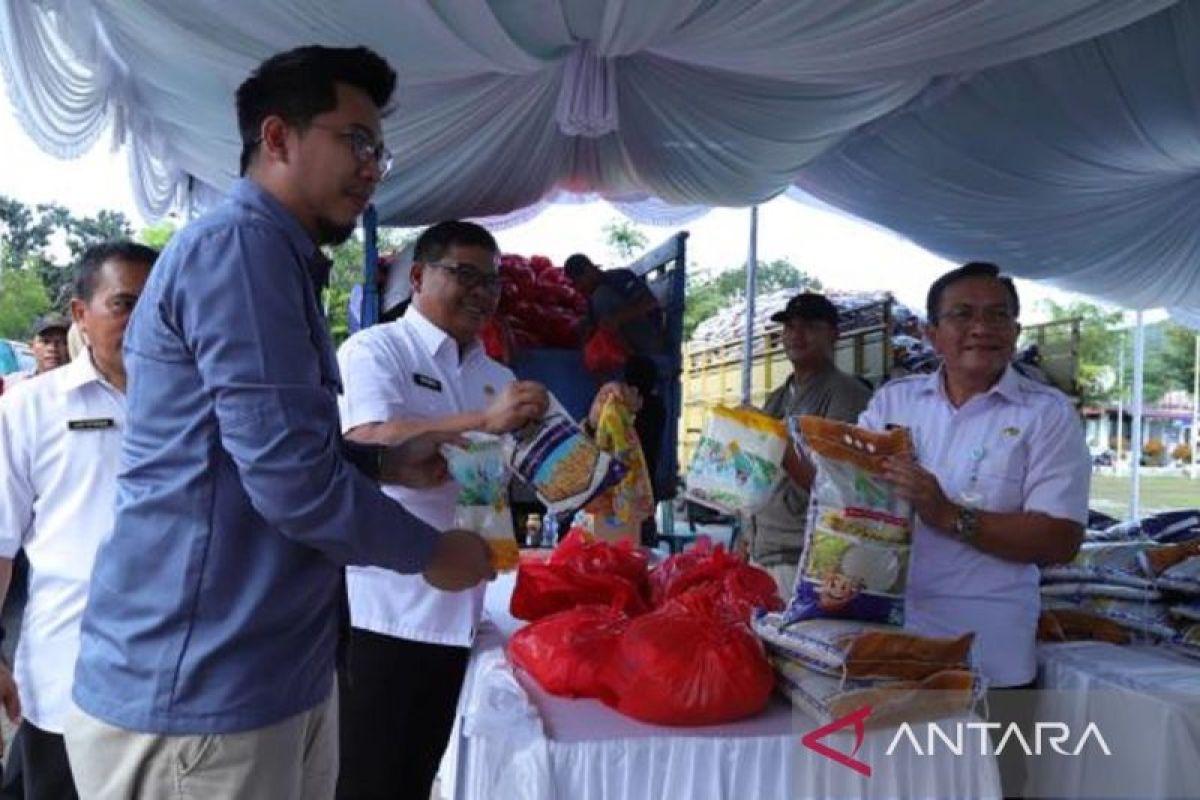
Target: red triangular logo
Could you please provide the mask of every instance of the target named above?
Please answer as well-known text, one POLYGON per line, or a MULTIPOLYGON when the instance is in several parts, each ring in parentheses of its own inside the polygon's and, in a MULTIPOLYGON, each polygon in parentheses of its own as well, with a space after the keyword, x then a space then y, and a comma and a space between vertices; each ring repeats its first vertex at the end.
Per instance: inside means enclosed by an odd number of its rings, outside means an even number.
POLYGON ((872 771, 870 765, 854 758, 863 743, 865 735, 865 721, 872 711, 871 706, 865 706, 803 736, 802 744, 823 756, 854 770, 867 777, 871 777, 872 771), (847 755, 818 741, 826 736, 850 725, 854 726, 856 741, 851 752, 847 755))

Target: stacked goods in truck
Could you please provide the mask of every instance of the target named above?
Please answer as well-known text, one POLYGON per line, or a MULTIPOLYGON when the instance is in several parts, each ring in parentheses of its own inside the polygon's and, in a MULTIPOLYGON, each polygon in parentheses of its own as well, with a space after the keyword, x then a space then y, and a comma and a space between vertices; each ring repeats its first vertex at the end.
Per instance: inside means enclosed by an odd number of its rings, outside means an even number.
POLYGON ((580 333, 588 308, 587 300, 573 286, 562 269, 543 256, 534 256, 528 259, 518 255, 507 254, 502 256, 499 271, 501 293, 497 313, 480 334, 489 356, 508 364, 519 350, 538 348, 578 349, 581 344, 580 333))

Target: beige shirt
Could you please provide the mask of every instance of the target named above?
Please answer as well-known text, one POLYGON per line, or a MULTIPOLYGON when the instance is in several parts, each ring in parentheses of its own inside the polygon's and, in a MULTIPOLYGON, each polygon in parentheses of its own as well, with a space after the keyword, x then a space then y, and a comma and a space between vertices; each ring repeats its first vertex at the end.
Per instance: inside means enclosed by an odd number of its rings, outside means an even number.
MULTIPOLYGON (((866 384, 830 365, 826 370, 797 382, 794 375, 768 396, 763 410, 771 416, 782 419, 790 416, 811 415, 854 423, 870 401, 872 391, 866 384)), ((767 507, 752 517, 747 527, 752 561, 762 565, 798 564, 802 550, 809 494, 790 480, 783 480, 767 507)))

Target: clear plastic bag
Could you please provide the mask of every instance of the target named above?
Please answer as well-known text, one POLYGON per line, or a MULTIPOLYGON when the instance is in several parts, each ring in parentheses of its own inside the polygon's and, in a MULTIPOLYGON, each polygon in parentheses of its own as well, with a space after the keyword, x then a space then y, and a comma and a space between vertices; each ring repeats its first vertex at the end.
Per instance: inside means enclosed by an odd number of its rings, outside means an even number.
POLYGON ((441 449, 452 477, 459 485, 460 491, 455 510, 454 527, 475 532, 486 540, 491 550, 494 568, 501 572, 516 568, 519 558, 519 549, 514 533, 512 517, 508 501, 509 474, 503 441, 499 437, 477 432, 464 433, 465 446, 445 445, 441 449))

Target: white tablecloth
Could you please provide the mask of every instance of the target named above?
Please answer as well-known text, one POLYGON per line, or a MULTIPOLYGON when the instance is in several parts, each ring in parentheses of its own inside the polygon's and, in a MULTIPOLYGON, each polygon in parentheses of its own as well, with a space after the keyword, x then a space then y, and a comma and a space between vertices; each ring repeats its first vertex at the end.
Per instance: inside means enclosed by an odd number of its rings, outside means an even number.
MULTIPOLYGON (((873 773, 869 779, 802 746, 800 737, 820 726, 780 700, 754 719, 708 728, 676 728, 647 725, 620 715, 596 701, 563 699, 548 695, 524 675, 516 675, 503 654, 503 642, 519 624, 506 613, 513 578, 501 577, 489 591, 488 614, 494 624, 485 626, 478 637, 460 704, 460 716, 441 776, 446 797, 495 800, 713 800, 753 798, 958 798, 999 796, 999 781, 994 758, 975 752, 918 757, 899 748, 891 757, 885 754, 895 731, 869 731, 857 758, 871 765, 873 773)), ((823 741, 846 752, 853 746, 853 736, 843 731, 823 741)))
POLYGON ((1107 757, 1099 747, 1087 746, 1077 756, 1045 753, 1031 762, 1029 789, 1037 796, 1083 798, 1200 798, 1200 663, 1158 647, 1143 645, 1120 647, 1102 643, 1082 642, 1041 646, 1037 721, 1060 721, 1071 727, 1073 744, 1090 722, 1095 724, 1112 754, 1107 757))

